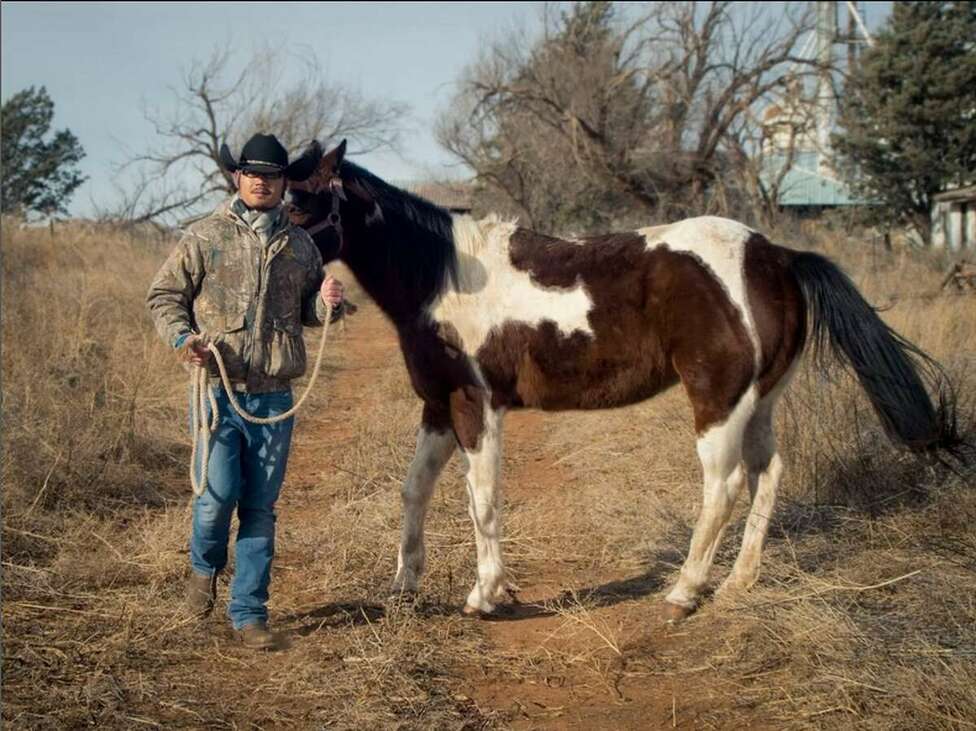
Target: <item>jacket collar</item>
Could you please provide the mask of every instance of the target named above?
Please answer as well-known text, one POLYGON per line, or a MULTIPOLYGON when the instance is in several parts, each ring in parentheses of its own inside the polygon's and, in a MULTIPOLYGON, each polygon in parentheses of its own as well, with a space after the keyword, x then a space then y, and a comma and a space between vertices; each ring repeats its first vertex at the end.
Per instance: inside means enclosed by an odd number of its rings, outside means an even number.
MULTIPOLYGON (((215 209, 215 215, 228 218, 238 225, 244 227, 253 232, 253 229, 248 221, 243 218, 240 212, 246 209, 238 194, 236 194, 222 203, 215 209)), ((269 241, 283 231, 290 227, 290 220, 287 215, 283 205, 279 205, 278 210, 278 218, 269 237, 269 241)))

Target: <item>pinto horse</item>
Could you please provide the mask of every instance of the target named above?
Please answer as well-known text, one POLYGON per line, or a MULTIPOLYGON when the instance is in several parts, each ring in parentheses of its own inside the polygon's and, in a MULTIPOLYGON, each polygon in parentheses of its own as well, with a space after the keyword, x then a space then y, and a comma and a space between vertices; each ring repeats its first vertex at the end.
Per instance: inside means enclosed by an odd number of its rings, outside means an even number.
POLYGON ((717 217, 700 217, 634 231, 563 240, 537 233, 492 216, 482 220, 449 212, 392 186, 344 158, 345 142, 320 158, 312 176, 291 184, 291 219, 312 234, 326 261, 339 257, 394 324, 413 387, 424 404, 415 455, 402 487, 403 521, 394 592, 415 592, 425 565, 424 520, 436 479, 457 448, 466 459, 469 510, 476 536, 477 580, 466 599, 466 614, 490 614, 511 597, 500 547, 502 506, 499 487, 503 414, 510 409, 532 408, 550 411, 617 407, 640 402, 680 382, 691 403, 704 482, 703 504, 679 578, 666 597, 665 612, 670 619, 681 619, 696 608, 738 492, 747 484, 752 504, 737 561, 722 588, 749 588, 758 578, 761 553, 783 468, 773 432, 773 411, 808 343, 852 369, 893 442, 913 450, 951 449, 958 442, 954 400, 938 364, 886 326, 844 273, 822 255, 779 247, 741 223, 717 217), (925 386, 939 390, 935 405, 925 386))

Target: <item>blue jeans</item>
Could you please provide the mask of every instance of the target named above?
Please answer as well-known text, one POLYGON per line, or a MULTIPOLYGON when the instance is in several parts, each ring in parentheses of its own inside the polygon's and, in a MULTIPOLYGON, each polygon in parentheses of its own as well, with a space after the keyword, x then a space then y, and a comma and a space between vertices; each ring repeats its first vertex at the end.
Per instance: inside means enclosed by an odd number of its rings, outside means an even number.
MULTIPOLYGON (((256 425, 245 421, 234 412, 222 387, 217 387, 216 398, 220 422, 211 438, 206 492, 194 500, 190 557, 192 571, 200 575, 212 576, 224 568, 227 562, 231 517, 236 507, 239 520, 235 551, 235 567, 228 613, 235 629, 267 619, 266 606, 274 548, 276 518, 274 508, 285 474, 294 418, 271 425, 256 425)), ((283 413, 293 406, 291 390, 260 394, 234 393, 245 411, 256 416, 267 417, 283 413)), ((200 476, 199 454, 195 469, 200 476)))

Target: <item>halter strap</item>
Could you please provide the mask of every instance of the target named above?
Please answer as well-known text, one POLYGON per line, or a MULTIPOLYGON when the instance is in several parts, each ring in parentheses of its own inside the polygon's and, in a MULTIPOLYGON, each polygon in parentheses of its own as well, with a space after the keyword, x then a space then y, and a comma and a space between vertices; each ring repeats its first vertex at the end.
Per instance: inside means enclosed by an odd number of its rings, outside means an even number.
POLYGON ((341 252, 344 245, 340 212, 339 214, 340 197, 334 189, 332 192, 332 209, 325 219, 305 230, 311 237, 328 228, 335 228, 339 239, 341 252))

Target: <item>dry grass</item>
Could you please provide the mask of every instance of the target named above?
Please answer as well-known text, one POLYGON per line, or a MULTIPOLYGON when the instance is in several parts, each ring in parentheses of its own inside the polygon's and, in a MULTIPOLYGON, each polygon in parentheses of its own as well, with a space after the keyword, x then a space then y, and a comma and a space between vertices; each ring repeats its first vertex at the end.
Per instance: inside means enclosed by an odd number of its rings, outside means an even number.
MULTIPOLYGON (((124 235, 59 230, 56 236, 4 226, 3 376, 4 380, 4 719, 15 728, 176 726, 193 727, 326 726, 344 728, 487 726, 492 721, 452 694, 447 671, 476 651, 480 639, 457 617, 432 604, 417 611, 387 611, 367 585, 369 577, 388 573, 398 508, 389 487, 403 470, 413 429, 406 398, 384 404, 376 423, 360 415, 352 427, 352 449, 330 453, 339 469, 320 484, 290 484, 283 511, 321 510, 304 524, 289 516, 280 530, 274 615, 293 643, 292 651, 269 657, 253 656, 234 644, 221 616, 200 625, 184 620, 179 610, 186 563, 188 526, 186 376, 152 330, 143 303, 148 282, 172 243, 130 239, 124 235), (363 531, 379 531, 378 541, 363 540, 363 531), (380 486, 387 493, 377 502, 369 497, 380 486)), ((325 396, 317 394, 301 420, 314 423, 325 396)), ((324 371, 327 382, 344 361, 335 348, 324 371)))
MULTIPOLYGON (((474 578, 473 539, 456 461, 447 468, 428 521, 428 575, 416 606, 385 601, 399 538, 399 484, 411 456, 418 409, 387 330, 366 307, 328 351, 323 387, 302 414, 281 509, 271 620, 291 638, 289 652, 254 656, 233 643, 222 617, 190 624, 180 614, 188 524, 186 376, 152 331, 143 304, 144 290, 170 244, 108 232, 59 229, 55 235, 3 226, 3 504, 4 718, 11 728, 261 727, 410 728, 570 727, 969 728, 976 726, 976 486, 972 472, 925 465, 888 448, 863 398, 845 377, 826 385, 810 370, 800 374, 777 418, 787 472, 758 587, 744 596, 717 598, 678 630, 657 623, 655 606, 683 558, 699 503, 700 479, 688 406, 678 390, 626 410, 568 415, 515 414, 508 419, 506 548, 513 577, 534 605, 521 622, 483 623, 462 620, 455 611, 474 578)), ((775 237, 796 246, 816 246, 838 257, 893 325, 942 361, 958 385, 966 428, 973 428, 976 298, 933 298, 942 263, 906 250, 887 255, 806 226, 775 237)), ((732 565, 741 530, 742 504, 717 561, 716 580, 732 565)))

